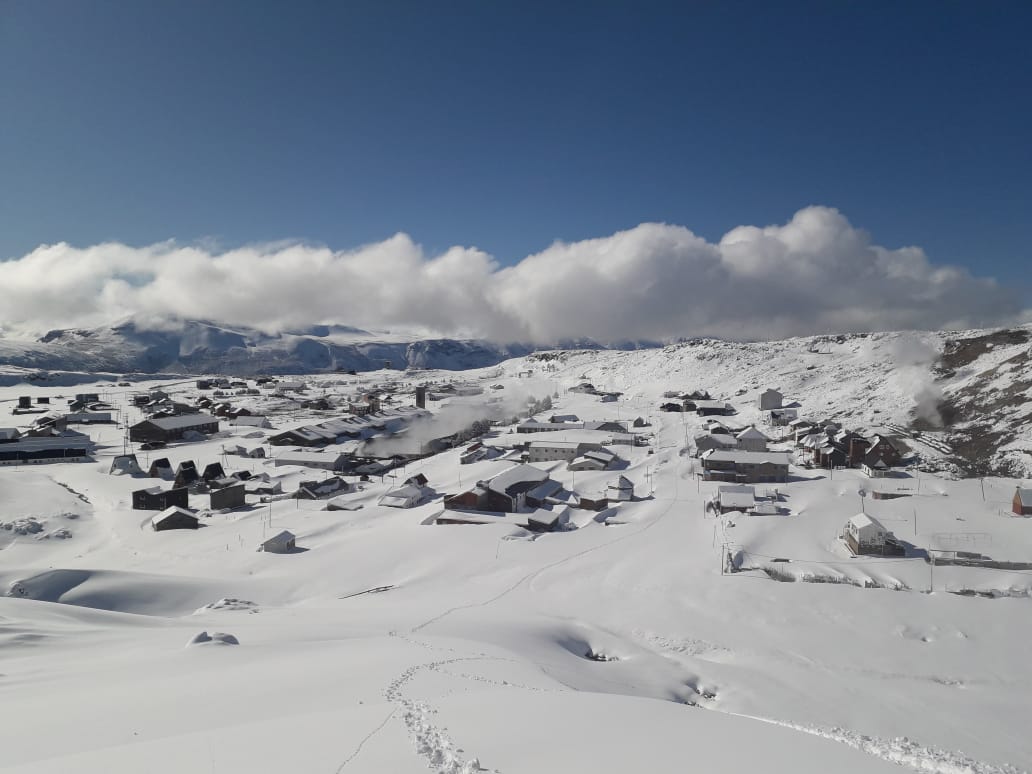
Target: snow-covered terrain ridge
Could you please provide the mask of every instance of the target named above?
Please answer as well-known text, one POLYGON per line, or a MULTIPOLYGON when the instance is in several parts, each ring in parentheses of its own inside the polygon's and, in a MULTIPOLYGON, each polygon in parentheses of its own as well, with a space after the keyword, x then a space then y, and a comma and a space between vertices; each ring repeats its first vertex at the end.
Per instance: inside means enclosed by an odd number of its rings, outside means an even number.
POLYGON ((559 352, 530 355, 526 362, 552 368, 556 376, 582 376, 600 388, 622 385, 665 383, 673 389, 704 389, 738 407, 753 407, 764 388, 775 387, 790 401, 801 402, 800 418, 835 420, 851 428, 879 429, 903 436, 903 441, 928 461, 941 461, 962 475, 998 474, 1032 475, 1032 326, 992 331, 875 333, 798 338, 772 342, 740 343, 704 339, 651 350, 628 352, 559 352))
POLYGON ((533 351, 530 347, 503 347, 480 341, 376 335, 355 329, 325 326, 295 333, 267 334, 248 328, 229 328, 196 321, 188 321, 155 329, 141 327, 132 322, 108 328, 57 330, 34 342, 0 338, 0 365, 34 369, 120 373, 222 373, 240 375, 380 369, 388 362, 393 368, 426 367, 458 370, 492 365, 509 357, 533 351))
MULTIPOLYGON (((857 422, 903 423, 922 405, 939 335, 888 335, 756 345, 703 342, 649 351, 540 353, 457 375, 441 371, 308 376, 308 395, 352 396, 389 382, 398 401, 410 401, 416 383, 454 379, 483 386, 486 395, 558 395, 551 410, 587 421, 644 418, 647 445, 620 447, 637 498, 606 511, 576 510, 569 530, 537 535, 510 524, 430 525, 441 497, 407 510, 378 504, 399 481, 375 476, 342 497, 351 510, 323 510, 324 502, 281 499, 202 517, 202 529, 154 532, 149 511, 131 509, 131 493, 158 480, 109 474, 113 457, 123 451, 124 429, 114 425, 80 426, 98 444, 94 461, 0 469, 0 769, 17 774, 236 772, 546 773, 663 771, 930 772, 941 774, 1018 774, 1032 769, 1027 733, 1032 574, 1016 569, 929 565, 921 556, 852 558, 838 538, 845 520, 864 507, 916 548, 977 550, 1011 563, 1032 562, 1032 520, 1005 515, 1017 479, 956 480, 947 472, 892 479, 907 497, 883 501, 857 496, 873 484, 857 470, 822 471, 793 466, 789 483, 771 485, 787 514, 715 517, 704 508, 718 487, 697 477, 697 461, 682 453, 685 439, 703 432, 703 417, 657 411, 665 390, 706 389, 738 406, 737 423, 759 422, 758 390, 777 385, 808 415, 846 413, 857 422), (256 552, 261 540, 285 529, 297 536, 296 553, 256 552), (625 394, 612 404, 568 390, 584 378, 625 394), (923 364, 913 372, 877 365, 891 354, 923 364)), ((269 416, 276 430, 227 425, 211 439, 138 454, 143 468, 160 456, 281 477, 286 492, 323 472, 222 453, 223 447, 260 444, 259 435, 326 419, 327 415, 269 390, 235 400, 269 416)), ((423 473, 438 494, 459 492, 510 467, 502 458, 459 464, 460 448, 408 464, 403 474, 423 473)), ((198 396, 193 380, 178 379, 96 387, 127 423, 139 421, 132 394, 157 385, 186 401, 198 396)), ((0 387, 0 427, 27 423, 13 411, 18 395, 47 396, 55 407, 75 392, 41 382, 0 387)), ((556 462, 541 464, 565 488, 591 497, 605 491, 617 471, 571 471, 556 462)), ((939 383, 947 397, 988 377, 957 371, 939 383)), ((999 344, 997 369, 1006 367, 1012 344, 999 344)), ((914 439, 914 448, 934 463, 934 448, 914 439)), ((190 505, 206 509, 207 496, 192 494, 190 505)), ((510 433, 504 426, 487 442, 502 443, 510 433)))

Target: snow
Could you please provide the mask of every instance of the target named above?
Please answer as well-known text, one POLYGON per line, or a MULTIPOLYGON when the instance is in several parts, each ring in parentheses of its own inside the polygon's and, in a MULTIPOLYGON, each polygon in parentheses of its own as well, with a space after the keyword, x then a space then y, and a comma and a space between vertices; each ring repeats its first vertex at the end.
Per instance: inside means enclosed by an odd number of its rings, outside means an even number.
MULTIPOLYGON (((353 771, 444 772, 740 770, 1012 774, 1032 768, 1027 732, 1032 573, 1004 567, 929 564, 922 551, 976 551, 1001 562, 1032 562, 1032 521, 1009 514, 1017 478, 960 479, 924 470, 878 480, 877 488, 907 495, 891 501, 860 497, 873 483, 858 470, 791 470, 790 482, 757 488, 780 506, 775 514, 715 517, 705 509, 719 485, 699 480, 698 461, 682 453, 687 439, 703 431, 703 417, 657 411, 664 390, 705 388, 739 406, 742 422, 763 421, 755 400, 768 383, 779 384, 814 419, 855 411, 848 423, 877 429, 905 420, 903 387, 884 374, 848 369, 804 369, 824 356, 771 345, 763 368, 718 358, 739 350, 713 345, 635 352, 577 353, 552 362, 526 358, 462 375, 473 383, 504 384, 506 393, 560 395, 553 410, 590 420, 647 417, 650 446, 628 446, 624 478, 640 495, 599 514, 572 509, 567 530, 533 535, 505 516, 473 526, 429 526, 446 495, 511 469, 503 460, 459 464, 460 449, 449 450, 358 485, 340 500, 355 510, 325 510, 326 502, 249 495, 247 508, 200 517, 204 529, 156 532, 130 502, 139 479, 108 475, 113 458, 124 453, 124 426, 89 426, 96 452, 92 461, 0 468, 0 522, 42 525, 37 531, 0 528, 0 707, 13 708, 0 726, 0 768, 13 772, 353 771), (838 536, 860 507, 913 547, 905 558, 851 557, 838 536), (406 510, 380 505, 380 498, 418 472, 435 485, 423 504, 406 510), (307 549, 284 558, 253 549, 285 530, 307 549), (581 379, 625 394, 613 404, 565 391, 581 379), (64 529, 71 538, 36 540, 64 529)), ((156 456, 260 474, 275 471, 287 492, 313 472, 221 453, 254 428, 228 428, 210 439, 137 454, 144 471, 156 456)), ((550 475, 568 491, 586 495, 607 491, 613 472, 568 471, 558 462, 530 475, 535 482, 550 475)), ((379 373, 356 377, 308 376, 312 391, 355 390, 393 377, 406 389, 440 375, 379 373)), ((158 378, 121 389, 97 383, 125 425, 139 420, 129 394, 152 386, 189 394, 193 384, 158 378)), ((249 399, 272 419, 319 423, 326 416, 263 396, 249 399)), ((0 425, 22 425, 10 411, 18 394, 61 395, 62 386, 0 387, 0 425)), ((849 340, 830 348, 870 347, 880 342, 849 340)), ((771 430, 773 454, 790 448, 771 430)))

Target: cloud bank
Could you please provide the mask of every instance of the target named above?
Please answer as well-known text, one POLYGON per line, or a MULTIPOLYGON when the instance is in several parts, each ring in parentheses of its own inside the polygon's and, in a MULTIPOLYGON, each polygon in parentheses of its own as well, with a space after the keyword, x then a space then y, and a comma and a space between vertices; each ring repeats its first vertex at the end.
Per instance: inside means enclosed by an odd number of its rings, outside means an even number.
POLYGON ((660 340, 693 336, 764 339, 829 332, 980 327, 1013 322, 1026 313, 1017 294, 959 267, 933 264, 920 248, 886 249, 875 244, 835 209, 809 206, 784 225, 734 228, 714 245, 681 226, 648 223, 605 237, 570 243, 556 243, 510 267, 501 267, 491 256, 475 248, 456 247, 430 257, 405 234, 345 252, 301 244, 262 245, 222 251, 170 242, 138 248, 113 242, 80 249, 64 243, 42 246, 23 257, 0 263, 0 327, 11 335, 37 335, 52 328, 102 325, 131 316, 139 320, 200 319, 276 331, 328 323, 540 343, 585 337, 604 342, 638 339, 660 340))

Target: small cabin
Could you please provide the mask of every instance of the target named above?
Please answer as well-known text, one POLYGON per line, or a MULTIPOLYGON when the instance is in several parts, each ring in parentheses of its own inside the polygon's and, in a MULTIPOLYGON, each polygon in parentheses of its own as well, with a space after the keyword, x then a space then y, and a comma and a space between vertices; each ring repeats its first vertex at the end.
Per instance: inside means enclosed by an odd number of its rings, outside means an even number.
POLYGON ((1012 510, 1015 515, 1026 516, 1032 516, 1032 488, 1026 489, 1018 487, 1015 492, 1012 502, 1012 510))
POLYGON ((261 543, 258 550, 262 552, 283 554, 292 552, 296 550, 296 539, 294 534, 285 530, 267 539, 261 543))
POLYGON ((844 534, 845 542, 854 555, 882 555, 901 556, 905 554, 904 548, 890 531, 874 518, 866 514, 861 513, 850 518, 845 527, 844 534))
POLYGON ((154 531, 161 531, 185 529, 199 529, 199 519, 192 510, 177 506, 172 506, 151 518, 151 524, 154 531))

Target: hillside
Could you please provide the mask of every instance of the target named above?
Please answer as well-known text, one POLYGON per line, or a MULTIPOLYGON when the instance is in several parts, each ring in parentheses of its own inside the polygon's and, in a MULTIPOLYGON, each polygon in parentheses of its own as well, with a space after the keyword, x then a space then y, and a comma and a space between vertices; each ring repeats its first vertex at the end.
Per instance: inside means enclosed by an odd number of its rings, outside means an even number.
MULTIPOLYGON (((196 530, 153 531, 150 511, 132 509, 133 491, 166 483, 153 478, 109 475, 112 457, 123 452, 124 429, 116 425, 79 426, 98 446, 91 461, 0 468, 0 643, 4 656, 0 703, 14 709, 0 728, 0 768, 21 774, 216 771, 279 772, 612 772, 677 770, 1019 774, 1032 768, 1025 736, 1032 576, 1013 567, 929 566, 928 551, 975 550, 1012 565, 1032 563, 1032 520, 1005 515, 1016 479, 954 480, 950 459, 932 447, 946 432, 911 442, 924 461, 890 481, 906 496, 883 502, 857 496, 872 484, 857 470, 823 471, 793 465, 787 483, 774 485, 778 514, 711 513, 705 508, 718 486, 702 479, 683 444, 704 430, 702 416, 657 411, 666 389, 706 389, 738 406, 737 423, 757 420, 756 393, 775 383, 809 415, 847 415, 849 422, 899 426, 965 388, 1006 364, 1023 343, 985 342, 963 370, 936 376, 944 334, 889 334, 743 345, 703 340, 649 351, 555 351, 512 359, 485 370, 309 376, 307 394, 346 398, 382 387, 407 404, 417 383, 461 380, 518 407, 530 396, 555 395, 552 410, 590 420, 644 419, 640 444, 618 448, 636 497, 597 511, 576 508, 564 530, 535 533, 506 521, 475 526, 433 524, 443 497, 506 471, 513 461, 491 457, 462 465, 458 448, 410 462, 385 476, 351 477, 344 510, 328 510, 325 501, 254 496, 232 511, 212 512, 203 491, 188 495, 202 525, 196 530), (846 520, 861 508, 878 517, 911 547, 906 557, 851 556, 838 537, 846 520), (427 500, 409 509, 386 507, 380 498, 417 471, 433 486, 427 500), (297 550, 282 554, 255 551, 261 541, 285 528, 296 535, 297 550), (585 378, 624 395, 610 403, 569 390, 585 378)), ((289 490, 327 472, 276 462, 288 448, 265 443, 277 431, 337 416, 270 389, 237 399, 269 417, 275 430, 224 424, 215 437, 137 453, 144 469, 158 457, 224 465, 226 473, 266 474, 289 490), (225 453, 238 444, 265 447, 266 460, 225 453)), ((157 385, 189 401, 201 394, 192 380, 176 379, 97 387, 127 424, 139 421, 133 393, 157 385)), ((561 461, 543 467, 567 491, 593 497, 605 492, 617 471, 572 471, 561 461)), ((72 391, 43 383, 0 388, 0 426, 26 423, 12 411, 18 395, 48 396, 58 406, 72 391)), ((503 425, 484 440, 501 445, 517 436, 503 425)))
POLYGON ((961 475, 1030 475, 1032 464, 1032 326, 998 331, 935 332, 897 332, 797 338, 773 342, 741 343, 704 339, 671 345, 661 349, 626 352, 557 351, 530 355, 525 362, 550 378, 582 377, 603 389, 624 385, 663 384, 672 390, 706 390, 730 402, 742 412, 742 421, 758 421, 760 413, 754 409, 759 393, 769 387, 778 388, 789 401, 800 402, 800 418, 836 420, 850 427, 880 430, 899 436, 930 465, 942 466, 961 475))
POLYGON ((532 347, 500 346, 480 341, 374 334, 356 329, 324 326, 301 332, 270 334, 247 328, 228 328, 198 321, 186 321, 160 329, 150 329, 131 322, 107 328, 56 330, 33 342, 0 338, 0 366, 57 371, 84 371, 114 373, 220 373, 244 376, 259 374, 310 373, 340 370, 366 371, 382 368, 388 363, 391 368, 424 367, 458 370, 493 365, 509 357, 530 352, 532 347))

